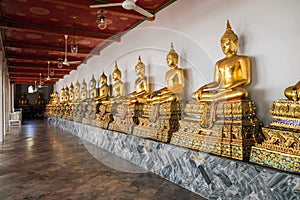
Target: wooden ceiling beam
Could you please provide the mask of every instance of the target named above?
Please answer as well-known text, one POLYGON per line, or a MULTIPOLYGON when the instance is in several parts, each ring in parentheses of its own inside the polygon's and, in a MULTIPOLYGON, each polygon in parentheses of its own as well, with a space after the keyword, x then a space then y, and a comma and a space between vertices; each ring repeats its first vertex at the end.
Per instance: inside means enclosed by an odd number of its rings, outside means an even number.
MULTIPOLYGON (((25 76, 29 75, 38 76, 38 78, 41 72, 42 75, 43 76, 44 76, 48 74, 46 71, 46 73, 42 73, 41 71, 9 71, 9 74, 12 75, 18 75, 25 76)), ((54 77, 58 76, 61 77, 59 76, 63 76, 67 73, 56 72, 58 73, 55 73, 54 77)))
MULTIPOLYGON (((17 70, 36 71, 47 71, 48 73, 48 68, 47 66, 43 67, 31 66, 22 66, 8 65, 8 69, 16 70, 19 71, 17 70)), ((56 72, 68 72, 70 71, 78 69, 76 68, 78 67, 74 67, 66 66, 62 68, 54 67, 55 66, 50 66, 50 69, 55 71, 56 72)))
MULTIPOLYGON (((33 63, 38 61, 39 62, 45 62, 45 65, 49 60, 52 63, 56 63, 56 64, 58 63, 57 58, 56 56, 48 57, 49 56, 45 57, 41 57, 43 56, 38 57, 32 56, 26 56, 26 57, 24 56, 20 57, 7 55, 5 58, 10 62, 17 61, 32 61, 33 63)), ((68 55, 68 58, 69 61, 73 61, 72 58, 69 58, 70 57, 72 57, 68 55)), ((74 64, 71 66, 79 66, 79 64, 74 64)), ((62 56, 61 58, 63 58, 62 56)), ((82 62, 84 62, 83 60, 82 62)))
MULTIPOLYGON (((16 80, 12 78, 10 80, 11 83, 18 84, 29 84, 34 85, 35 83, 35 81, 38 81, 36 82, 38 86, 39 82, 40 81, 30 79, 16 79, 16 80)), ((56 83, 59 79, 57 78, 52 79, 47 81, 44 81, 44 85, 52 84, 56 83)))
MULTIPOLYGON (((3 41, 3 46, 6 47, 18 48, 22 49, 26 49, 43 50, 52 51, 56 53, 63 54, 64 52, 64 48, 63 50, 61 46, 47 46, 35 44, 22 43, 16 42, 11 42, 5 41, 4 43, 3 41)), ((79 47, 78 50, 78 54, 85 55, 90 55, 90 54, 94 55, 98 55, 100 54, 100 50, 95 48, 96 49, 84 49, 79 47)))
POLYGON ((63 27, 57 27, 38 24, 28 23, 16 21, 1 19, 0 20, 0 28, 5 29, 26 31, 30 31, 45 32, 49 33, 65 35, 65 34, 69 35, 85 37, 101 39, 105 40, 118 41, 120 36, 116 36, 112 34, 96 32, 84 30, 75 29, 63 27))

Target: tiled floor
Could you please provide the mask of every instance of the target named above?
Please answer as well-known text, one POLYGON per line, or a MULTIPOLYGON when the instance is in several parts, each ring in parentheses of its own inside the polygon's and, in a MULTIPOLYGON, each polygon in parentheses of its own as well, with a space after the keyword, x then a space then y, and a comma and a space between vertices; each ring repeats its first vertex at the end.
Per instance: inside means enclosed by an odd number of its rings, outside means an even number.
POLYGON ((151 173, 148 173, 141 169, 133 165, 94 146, 82 141, 78 138, 72 135, 55 128, 49 126, 43 120, 35 121, 25 122, 20 129, 16 128, 12 129, 6 137, 5 143, 0 144, 0 199, 77 199, 92 200, 96 199, 105 200, 116 199, 120 200, 145 199, 177 200, 196 199, 204 199, 199 196, 191 192, 169 182, 151 173), (92 148, 93 157, 89 152, 92 148), (99 156, 94 156, 96 151, 99 156))

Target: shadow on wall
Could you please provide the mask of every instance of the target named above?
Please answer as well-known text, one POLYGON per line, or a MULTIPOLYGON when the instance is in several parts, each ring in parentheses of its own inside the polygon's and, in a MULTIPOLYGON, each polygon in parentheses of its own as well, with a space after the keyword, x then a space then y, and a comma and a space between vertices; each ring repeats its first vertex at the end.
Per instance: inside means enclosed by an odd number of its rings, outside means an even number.
POLYGON ((266 126, 270 123, 271 119, 271 117, 269 113, 269 109, 271 105, 268 101, 266 97, 267 90, 265 89, 260 89, 256 88, 256 86, 258 83, 258 67, 256 63, 257 63, 255 58, 251 57, 250 56, 251 62, 251 83, 249 84, 247 88, 249 92, 249 98, 253 100, 255 102, 257 115, 258 119, 262 121, 264 124, 264 126, 266 126))

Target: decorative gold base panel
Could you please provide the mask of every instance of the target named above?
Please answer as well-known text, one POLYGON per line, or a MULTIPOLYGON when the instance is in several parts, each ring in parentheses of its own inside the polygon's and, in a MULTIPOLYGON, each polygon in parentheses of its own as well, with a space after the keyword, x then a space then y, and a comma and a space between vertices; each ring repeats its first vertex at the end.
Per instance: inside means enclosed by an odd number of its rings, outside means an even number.
POLYGON ((289 154, 286 154, 279 152, 274 151, 259 147, 255 146, 256 147, 252 147, 250 159, 250 163, 251 162, 267 166, 286 171, 300 173, 300 156, 293 155, 289 154))
POLYGON ((245 160, 245 161, 249 160, 250 151, 252 147, 256 141, 253 139, 246 139, 242 140, 238 139, 225 139, 219 138, 215 136, 204 135, 189 133, 182 133, 176 132, 178 133, 173 133, 170 143, 176 145, 204 152, 222 156, 232 158, 239 160, 245 160))
POLYGON ((109 121, 101 121, 93 120, 92 123, 93 126, 96 126, 104 129, 108 129, 109 123, 109 121))
POLYGON ((146 126, 134 126, 132 134, 139 137, 150 139, 162 142, 169 143, 171 138, 172 134, 173 131, 169 129, 162 129, 146 126))
POLYGON ((134 125, 124 124, 119 124, 114 121, 110 123, 109 124, 108 129, 110 130, 119 132, 124 133, 131 135, 132 133, 132 132, 134 125))

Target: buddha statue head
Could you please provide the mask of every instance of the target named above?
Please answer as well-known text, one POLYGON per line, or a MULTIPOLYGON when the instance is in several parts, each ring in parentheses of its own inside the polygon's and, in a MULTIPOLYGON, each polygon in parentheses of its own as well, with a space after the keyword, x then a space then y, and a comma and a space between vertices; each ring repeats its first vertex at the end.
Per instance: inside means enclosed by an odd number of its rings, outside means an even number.
POLYGON ((173 43, 171 43, 171 48, 169 52, 166 57, 166 59, 168 66, 172 69, 177 68, 178 64, 178 55, 174 49, 173 43))
POLYGON ((115 82, 121 80, 121 71, 118 69, 117 62, 115 62, 114 70, 112 74, 113 79, 115 82))
POLYGON ((227 56, 225 57, 231 57, 231 56, 236 54, 238 49, 238 37, 232 30, 228 19, 227 21, 226 30, 224 34, 223 35, 220 40, 223 53, 227 56))
POLYGON ((96 81, 94 77, 94 73, 92 76, 92 78, 90 82, 90 89, 96 88, 96 81))
POLYGON ((99 81, 101 85, 108 83, 107 82, 107 77, 104 73, 104 71, 100 77, 100 81, 99 81))
POLYGON ((135 67, 135 71, 137 76, 142 77, 146 76, 145 75, 145 65, 142 61, 140 56, 139 55, 138 62, 135 67))

